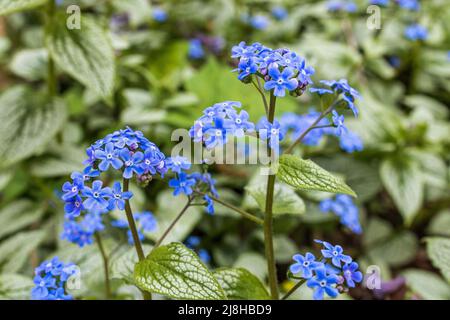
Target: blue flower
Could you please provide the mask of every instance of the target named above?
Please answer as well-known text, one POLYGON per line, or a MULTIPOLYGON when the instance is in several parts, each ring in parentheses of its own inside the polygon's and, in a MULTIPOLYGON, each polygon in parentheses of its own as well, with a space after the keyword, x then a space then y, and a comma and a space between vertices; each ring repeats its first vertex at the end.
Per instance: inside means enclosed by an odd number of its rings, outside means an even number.
MULTIPOLYGON (((302 115, 298 115, 293 113, 286 113, 281 117, 280 122, 282 132, 286 132, 292 131, 291 138, 293 140, 295 140, 303 134, 316 120, 320 115, 320 113, 312 110, 306 114, 302 115)), ((331 128, 316 128, 318 129, 311 130, 305 137, 303 141, 303 145, 313 146, 317 146, 321 141, 324 135, 332 133, 328 130, 331 128)), ((327 126, 330 124, 327 118, 323 118, 317 125, 320 126, 327 126)))
POLYGON ((362 281, 363 277, 362 273, 358 270, 359 266, 356 262, 352 262, 349 264, 347 264, 343 266, 343 275, 346 281, 348 287, 353 288, 355 287, 355 283, 358 283, 362 281))
POLYGON ((189 175, 190 178, 195 179, 196 183, 197 184, 199 188, 206 187, 205 193, 206 192, 210 192, 215 198, 219 198, 219 195, 216 189, 215 184, 216 183, 215 179, 213 179, 209 173, 205 173, 201 174, 201 173, 196 172, 189 175))
POLYGON ((412 41, 416 41, 421 40, 423 41, 427 39, 428 35, 428 33, 427 29, 423 26, 417 23, 408 26, 405 30, 404 34, 406 38, 412 41))
POLYGON ((232 53, 231 57, 234 58, 244 58, 246 59, 254 57, 257 51, 257 46, 253 45, 248 46, 245 42, 241 41, 238 45, 232 47, 232 53))
POLYGON ((307 281, 307 287, 315 289, 313 296, 314 300, 323 300, 325 292, 329 296, 333 298, 337 297, 339 292, 335 287, 338 281, 338 277, 334 274, 329 274, 324 266, 315 269, 316 275, 307 281))
POLYGON ((204 57, 205 53, 202 45, 201 40, 197 39, 191 39, 189 43, 188 56, 193 59, 200 59, 204 57))
POLYGON ((351 87, 348 83, 346 79, 341 79, 337 81, 335 80, 327 81, 329 80, 321 80, 320 82, 332 88, 334 92, 338 94, 342 94, 343 101, 347 104, 347 106, 351 109, 355 116, 358 116, 358 110, 354 104, 355 99, 359 98, 360 97, 358 91, 351 87))
POLYGON ((191 236, 186 239, 185 244, 187 247, 193 250, 197 247, 198 247, 201 241, 200 237, 196 236, 191 236))
POLYGON ((243 80, 249 76, 249 75, 254 74, 258 71, 258 65, 256 64, 256 60, 253 58, 250 58, 246 59, 242 59, 238 65, 238 67, 235 71, 239 71, 238 80, 243 80))
POLYGON ((270 21, 266 16, 262 15, 255 15, 250 18, 250 25, 254 28, 258 30, 263 30, 267 28, 270 24, 270 21))
POLYGON ((371 0, 370 3, 372 5, 387 6, 388 6, 389 2, 391 1, 389 0, 371 0))
POLYGON ((133 195, 132 191, 122 192, 121 182, 116 182, 113 184, 112 191, 112 195, 108 205, 108 210, 112 210, 117 207, 120 211, 125 209, 125 200, 129 200, 133 195))
POLYGON ((115 149, 114 143, 110 142, 105 145, 105 149, 103 150, 97 149, 99 150, 95 150, 95 157, 98 159, 102 160, 99 165, 98 168, 102 171, 107 171, 110 165, 115 169, 117 170, 122 167, 123 163, 119 158, 118 150, 115 149))
POLYGON ((288 17, 288 13, 286 9, 284 7, 280 6, 274 6, 271 11, 271 13, 275 19, 279 20, 283 20, 287 18, 288 17))
POLYGON ((296 273, 302 272, 302 277, 306 279, 307 279, 311 278, 313 274, 313 270, 323 265, 322 263, 318 262, 315 261, 315 256, 311 253, 307 252, 305 256, 298 254, 294 255, 293 260, 297 262, 295 263, 290 266, 290 271, 294 274, 298 274, 296 273))
POLYGON ((167 19, 167 15, 166 11, 159 7, 154 7, 152 10, 152 15, 154 20, 158 22, 165 22, 167 19))
POLYGON ((182 193, 186 195, 191 195, 193 192, 192 188, 195 184, 195 179, 189 177, 186 173, 183 172, 178 175, 178 178, 174 178, 169 181, 169 186, 175 189, 173 193, 176 196, 182 193))
POLYGON ((211 149, 217 146, 219 146, 227 143, 227 134, 232 131, 232 124, 230 120, 226 120, 219 118, 215 118, 215 126, 211 127, 206 130, 207 137, 205 141, 205 145, 207 149, 211 149))
POLYGON ((77 269, 75 265, 71 263, 66 264, 60 261, 57 256, 50 261, 45 261, 35 269, 35 276, 33 281, 35 285, 31 291, 31 298, 34 300, 71 300, 73 297, 65 293, 64 287, 66 282, 70 276, 77 274, 77 269))
POLYGON ((332 90, 324 88, 318 88, 312 87, 308 90, 312 93, 316 93, 321 96, 327 94, 332 94, 333 92, 332 90))
POLYGON ((215 211, 214 208, 214 202, 208 195, 204 195, 203 199, 206 201, 206 206, 205 204, 206 211, 208 214, 213 215, 215 211))
POLYGON ((250 132, 254 131, 255 126, 252 122, 248 121, 249 117, 249 114, 244 110, 242 110, 239 114, 236 112, 230 113, 230 117, 234 124, 232 127, 234 130, 234 135, 237 137, 243 137, 245 133, 246 132, 250 132))
POLYGON ((420 7, 420 4, 418 0, 396 0, 399 6, 405 9, 413 11, 419 11, 420 7))
POLYGON ((104 213, 108 206, 108 202, 105 198, 112 198, 112 193, 111 188, 108 187, 102 188, 103 183, 101 180, 97 180, 92 183, 92 188, 85 186, 82 192, 82 195, 87 198, 83 202, 84 207, 90 212, 99 213, 104 213))
POLYGON ((329 0, 327 4, 328 11, 332 12, 343 11, 351 13, 356 12, 357 8, 357 7, 355 3, 351 1, 337 0, 329 0))
POLYGON ((120 151, 120 155, 124 162, 125 170, 124 168, 123 176, 125 179, 129 179, 133 177, 133 172, 137 174, 138 175, 142 175, 144 172, 144 170, 141 166, 141 162, 143 161, 144 157, 143 153, 139 151, 133 154, 127 149, 123 149, 120 151))
POLYGON ((52 289, 56 287, 56 279, 50 275, 46 275, 43 279, 40 275, 36 275, 33 280, 35 286, 32 290, 31 295, 33 300, 44 300, 48 297, 49 293, 49 289, 52 289))
POLYGON ((364 148, 363 143, 361 139, 356 133, 349 131, 340 136, 340 148, 346 152, 348 153, 352 153, 356 151, 362 151, 364 148))
POLYGON ((82 180, 77 179, 72 182, 73 183, 67 182, 64 183, 62 189, 64 193, 62 197, 62 200, 67 201, 79 195, 79 192, 83 191, 84 187, 83 182, 82 180))
POLYGON ((337 215, 340 219, 341 223, 357 234, 359 234, 363 231, 359 222, 359 211, 358 207, 354 204, 352 199, 350 196, 342 194, 338 194, 335 199, 327 199, 320 202, 319 207, 322 212, 332 212, 337 215))
POLYGON ((344 124, 344 121, 345 119, 343 115, 339 115, 337 112, 338 111, 333 110, 332 112, 332 116, 333 124, 335 125, 336 129, 336 135, 339 136, 348 131, 344 124))
POLYGON ((274 90, 274 95, 278 97, 285 97, 285 90, 292 91, 296 89, 298 85, 297 79, 293 78, 294 72, 292 68, 286 67, 281 73, 277 66, 270 67, 268 72, 271 79, 265 83, 264 88, 267 90, 274 90))
POLYGON ((280 129, 282 129, 280 123, 276 120, 275 119, 273 124, 268 121, 267 119, 263 118, 258 124, 257 128, 258 128, 259 137, 263 140, 265 140, 269 139, 269 146, 273 149, 277 150, 279 147, 279 142, 282 141, 284 137, 284 132, 280 129))
POLYGON ((329 243, 324 241, 316 240, 316 242, 320 243, 326 248, 321 250, 321 252, 324 258, 328 258, 331 259, 333 265, 340 268, 341 266, 341 261, 347 264, 352 262, 352 258, 350 256, 346 255, 343 254, 343 249, 342 247, 338 245, 334 246, 329 243))
POLYGON ((152 212, 148 211, 144 211, 144 212, 137 214, 136 217, 137 220, 140 228, 145 232, 152 232, 157 230, 157 221, 152 212))
POLYGON ((176 156, 175 157, 167 158, 166 163, 167 168, 173 172, 176 173, 180 173, 184 170, 189 170, 191 166, 191 164, 186 157, 176 156))
POLYGON ((211 257, 207 250, 205 249, 199 249, 198 251, 198 255, 200 259, 203 263, 207 264, 211 261, 211 257))
POLYGON ((73 172, 71 175, 72 180, 78 180, 86 182, 87 181, 94 177, 98 177, 100 175, 100 171, 99 170, 95 170, 90 166, 89 166, 85 168, 82 173, 78 172, 73 172))
POLYGON ((92 244, 93 242, 93 236, 95 232, 102 231, 104 228, 101 217, 97 214, 93 213, 88 213, 79 221, 74 221, 66 220, 63 225, 63 233, 61 234, 61 238, 76 244, 81 247, 92 244))
POLYGON ((64 206, 64 210, 66 214, 66 218, 71 219, 80 216, 81 212, 84 208, 82 202, 83 201, 81 197, 77 195, 76 197, 71 198, 67 200, 64 206))

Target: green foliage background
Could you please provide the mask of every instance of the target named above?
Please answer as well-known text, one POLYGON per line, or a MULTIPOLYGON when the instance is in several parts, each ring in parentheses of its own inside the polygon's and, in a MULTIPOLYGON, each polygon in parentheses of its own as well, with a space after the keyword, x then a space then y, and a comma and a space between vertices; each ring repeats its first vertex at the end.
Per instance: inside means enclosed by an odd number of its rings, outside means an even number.
MULTIPOLYGON (((420 12, 409 12, 393 6, 381 9, 381 30, 369 30, 366 25, 366 1, 357 1, 360 10, 355 14, 327 13, 325 1, 213 0, 168 0, 162 4, 168 15, 168 22, 154 22, 151 14, 155 4, 145 0, 78 0, 82 14, 82 29, 73 31, 65 28, 66 8, 72 2, 64 1, 52 18, 53 34, 45 36, 45 1, 21 1, 1 0, 0 8, 0 299, 28 299, 34 267, 53 254, 81 266, 83 287, 72 294, 78 297, 103 299, 100 253, 94 245, 81 249, 60 239, 64 205, 59 199, 60 188, 72 171, 81 170, 85 147, 110 132, 128 125, 141 130, 168 155, 173 144, 169 137, 174 128, 189 128, 205 107, 220 101, 240 100, 255 122, 265 113, 259 96, 252 86, 240 83, 231 71, 234 67, 229 55, 231 46, 241 41, 257 41, 273 47, 286 46, 298 52, 317 70, 313 80, 346 78, 361 92, 360 117, 347 123, 364 139, 365 151, 353 154, 342 153, 332 138, 317 147, 297 149, 297 153, 343 178, 356 193, 363 229, 363 236, 356 236, 341 227, 335 217, 319 212, 317 202, 330 195, 318 192, 283 192, 284 185, 276 186, 284 196, 275 201, 275 248, 280 280, 284 280, 293 254, 307 250, 317 250, 312 240, 318 238, 341 244, 360 264, 363 271, 370 265, 379 265, 383 282, 404 276, 406 283, 394 292, 379 297, 363 287, 352 290, 345 298, 450 299, 449 271, 450 251, 450 119, 450 4, 444 0, 423 0, 420 12), (222 37, 225 47, 217 52, 208 51, 204 60, 188 59, 189 39, 200 36, 222 37), (403 36, 404 27, 417 20, 428 28, 430 37, 424 42, 409 42, 403 36), (58 82, 56 103, 48 102, 46 81, 50 53, 55 62, 58 82), (240 20, 243 14, 264 14, 272 20, 266 30, 255 30, 240 20), (288 8, 289 17, 281 22, 270 18, 270 7, 280 4, 288 8), (117 20, 125 14, 129 15, 127 23, 118 27, 117 20), (399 59, 399 65, 392 64, 393 58, 399 59)), ((219 205, 215 216, 207 216, 198 208, 192 208, 170 236, 170 241, 183 241, 191 234, 202 236, 201 247, 211 253, 210 269, 224 267, 214 272, 224 288, 230 267, 243 267, 258 277, 246 279, 261 286, 257 294, 264 297, 265 269, 262 231, 219 205)), ((256 168, 236 166, 215 166, 213 170, 222 199, 260 215, 257 198, 266 196, 258 185, 256 168)), ((145 235, 149 247, 183 206, 184 199, 174 198, 165 184, 154 180, 147 189, 132 186, 134 211, 151 210, 156 214, 160 228, 158 232, 145 235)), ((117 298, 139 298, 139 292, 133 285, 131 275, 136 257, 121 233, 114 230, 106 239, 117 298)), ((290 97, 280 100, 277 111, 303 113, 318 102, 306 95, 297 99, 290 97)), ((309 290, 301 290, 291 298, 311 298, 309 290)), ((286 280, 283 285, 285 292, 293 284, 286 280)), ((284 182, 291 184, 302 183, 294 178, 284 182)), ((231 277, 243 277, 244 269, 231 277)))

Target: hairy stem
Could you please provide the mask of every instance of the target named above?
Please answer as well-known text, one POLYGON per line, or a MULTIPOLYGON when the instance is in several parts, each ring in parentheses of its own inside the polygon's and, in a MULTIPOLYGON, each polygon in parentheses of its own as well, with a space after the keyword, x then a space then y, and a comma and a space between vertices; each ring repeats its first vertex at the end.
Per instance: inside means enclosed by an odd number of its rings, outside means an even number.
POLYGON ((155 244, 153 248, 153 250, 159 246, 161 245, 161 244, 176 224, 181 218, 190 206, 191 206, 192 198, 189 198, 185 206, 184 207, 176 217, 174 220, 166 230, 161 237, 155 244))
MULTIPOLYGON (((138 257, 139 261, 144 261, 145 257, 139 237, 135 222, 131 208, 129 200, 125 200, 125 210, 127 219, 133 239, 135 247, 138 257)), ((123 192, 127 192, 129 189, 129 179, 124 178, 123 181, 123 192)), ((151 294, 147 292, 141 290, 144 300, 151 300, 151 294)))
POLYGON ((102 242, 100 234, 97 231, 94 235, 101 254, 103 262, 104 269, 105 287, 105 296, 107 300, 111 299, 112 295, 111 294, 111 289, 109 275, 109 260, 102 242))
POLYGON ((303 285, 306 281, 305 279, 301 279, 303 280, 298 281, 295 286, 294 286, 283 296, 281 300, 285 300, 295 292, 299 287, 303 285))
MULTIPOLYGON (((51 57, 50 51, 48 49, 48 56, 47 79, 47 83, 48 93, 49 97, 53 98, 57 92, 57 86, 55 66, 54 60, 51 57)), ((50 36, 52 34, 54 26, 53 18, 55 11, 55 1, 48 1, 46 12, 46 21, 45 30, 46 36, 50 36)))
MULTIPOLYGON (((237 207, 224 201, 214 197, 210 196, 209 196, 213 201, 218 203, 240 214, 245 218, 250 220, 260 225, 264 225, 264 221, 261 219, 237 207)), ((201 192, 196 192, 200 195, 205 195, 205 194, 201 192)))
MULTIPOLYGON (((278 285, 276 268, 276 264, 274 255, 273 240, 273 211, 272 213, 273 204, 275 180, 275 174, 269 174, 267 184, 266 201, 265 205, 264 228, 264 233, 265 253, 267 261, 269 282, 271 297, 274 300, 278 300, 278 285)), ((270 97, 270 103, 268 117, 268 121, 273 124, 274 120, 276 100, 272 90, 270 97)), ((269 156, 270 158, 272 151, 268 140, 267 144, 269 156)))

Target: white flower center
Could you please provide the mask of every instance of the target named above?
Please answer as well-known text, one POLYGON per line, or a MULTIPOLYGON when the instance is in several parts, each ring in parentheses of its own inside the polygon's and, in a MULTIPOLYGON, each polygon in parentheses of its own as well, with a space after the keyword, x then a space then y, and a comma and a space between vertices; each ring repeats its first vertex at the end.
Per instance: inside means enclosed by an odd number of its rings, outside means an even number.
POLYGON ((217 136, 221 136, 222 135, 222 131, 220 130, 216 130, 215 136, 216 135, 217 136))

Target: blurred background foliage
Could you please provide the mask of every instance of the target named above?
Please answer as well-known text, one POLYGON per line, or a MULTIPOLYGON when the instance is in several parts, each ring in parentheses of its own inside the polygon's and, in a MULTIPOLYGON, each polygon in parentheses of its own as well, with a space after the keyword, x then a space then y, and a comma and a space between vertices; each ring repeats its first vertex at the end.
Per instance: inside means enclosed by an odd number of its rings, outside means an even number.
MULTIPOLYGON (((205 107, 224 100, 240 100, 255 122, 265 113, 259 95, 252 86, 240 83, 232 71, 234 63, 230 58, 230 48, 241 41, 260 42, 273 47, 289 47, 306 58, 316 71, 313 80, 347 78, 361 93, 359 118, 348 121, 349 127, 363 138, 364 151, 348 154, 340 151, 335 140, 328 139, 316 147, 301 147, 297 152, 344 178, 356 192, 363 233, 357 236, 342 227, 336 217, 319 211, 317 202, 329 196, 323 193, 302 193, 298 210, 278 215, 275 222, 275 248, 280 281, 284 281, 293 253, 315 249, 313 239, 318 238, 342 245, 360 264, 363 271, 372 264, 380 267, 383 289, 374 292, 362 287, 353 290, 345 297, 371 299, 450 299, 450 182, 450 109, 450 4, 445 0, 422 0, 419 12, 406 10, 393 4, 381 9, 381 30, 370 30, 366 27, 368 0, 357 1, 357 12, 328 12, 327 1, 225 0, 170 0, 158 2, 143 0, 84 0, 75 2, 81 7, 82 30, 73 33, 65 27, 66 9, 74 1, 58 1, 53 41, 46 41, 44 32, 45 14, 41 7, 0 17, 0 298, 28 298, 34 268, 44 259, 57 254, 62 260, 73 261, 81 266, 83 285, 74 295, 102 299, 101 257, 95 245, 81 249, 60 239, 64 211, 59 190, 72 171, 82 169, 86 146, 104 135, 127 125, 140 130, 168 155, 173 145, 169 137, 174 128, 189 128, 205 107), (56 57, 58 82, 57 103, 48 104, 47 91, 48 50, 56 57), (404 30, 411 22, 419 22, 428 29, 426 41, 410 41, 404 37, 404 30), (81 58, 73 45, 81 42, 90 59, 81 58), (281 6, 288 13, 282 19, 273 12, 281 6), (67 32, 71 41, 61 41, 67 32)), ((184 241, 190 234, 201 237, 199 248, 208 253, 210 267, 239 266, 246 268, 262 279, 266 277, 262 231, 219 205, 215 216, 207 216, 197 207, 182 219, 169 240, 184 241)), ((153 181, 147 189, 131 186, 135 195, 132 202, 135 211, 151 210, 158 220, 159 232, 145 235, 149 246, 171 221, 183 204, 161 181, 153 181)), ((211 168, 222 198, 259 215, 258 207, 249 193, 256 182, 256 168, 217 165, 211 168)), ((131 284, 130 273, 133 267, 134 253, 121 231, 111 230, 105 235, 116 290, 122 299, 140 296, 131 284)), ((298 98, 280 99, 278 112, 304 113, 318 102, 308 94, 298 98)), ((292 298, 312 298, 309 290, 299 290, 292 298)), ((287 291, 293 284, 285 280, 282 288, 287 291)))

